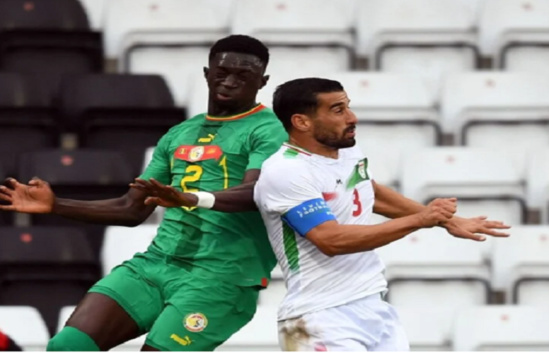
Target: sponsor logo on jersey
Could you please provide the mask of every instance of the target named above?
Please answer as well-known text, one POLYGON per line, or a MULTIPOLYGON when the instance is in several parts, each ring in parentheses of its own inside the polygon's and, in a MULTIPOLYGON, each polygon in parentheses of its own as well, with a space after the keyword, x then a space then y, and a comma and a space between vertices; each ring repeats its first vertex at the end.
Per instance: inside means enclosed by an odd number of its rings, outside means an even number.
POLYGON ((181 337, 176 334, 173 334, 169 337, 173 340, 181 345, 186 346, 192 344, 192 340, 187 336, 183 337, 181 337))
POLYGON ((185 328, 190 331, 193 332, 201 332, 207 327, 208 321, 205 315, 201 313, 191 313, 186 316, 183 322, 185 328))
POLYGON ((222 156, 223 152, 220 146, 214 145, 206 146, 182 145, 176 149, 174 154, 174 158, 182 160, 189 162, 195 162, 207 160, 212 159, 218 160, 222 156))

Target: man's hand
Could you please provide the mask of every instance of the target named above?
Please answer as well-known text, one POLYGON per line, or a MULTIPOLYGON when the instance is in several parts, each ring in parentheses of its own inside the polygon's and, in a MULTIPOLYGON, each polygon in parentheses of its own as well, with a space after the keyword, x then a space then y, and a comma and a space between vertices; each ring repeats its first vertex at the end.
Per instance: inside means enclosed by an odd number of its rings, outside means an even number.
POLYGON ((0 186, 0 199, 9 203, 8 205, 0 205, 0 210, 5 211, 12 211, 26 213, 51 213, 52 211, 55 200, 55 196, 48 183, 38 178, 33 178, 28 185, 19 183, 18 181, 12 178, 8 178, 5 183, 5 185, 0 186))
POLYGON ((469 218, 453 217, 452 219, 442 225, 450 234, 458 238, 471 239, 477 241, 483 241, 487 238, 483 235, 486 235, 497 237, 508 237, 510 233, 499 232, 494 229, 509 229, 509 226, 500 221, 493 221, 489 220, 484 216, 479 216, 481 217, 469 218))
POLYGON ((148 181, 142 179, 136 178, 135 183, 131 183, 130 187, 143 191, 148 195, 144 202, 147 205, 156 205, 164 207, 194 207, 197 205, 198 199, 195 195, 188 193, 184 193, 177 190, 171 186, 164 185, 152 178, 148 181))
POLYGON ((422 228, 428 228, 448 222, 453 216, 456 211, 456 198, 437 198, 429 203, 423 211, 417 213, 422 228))

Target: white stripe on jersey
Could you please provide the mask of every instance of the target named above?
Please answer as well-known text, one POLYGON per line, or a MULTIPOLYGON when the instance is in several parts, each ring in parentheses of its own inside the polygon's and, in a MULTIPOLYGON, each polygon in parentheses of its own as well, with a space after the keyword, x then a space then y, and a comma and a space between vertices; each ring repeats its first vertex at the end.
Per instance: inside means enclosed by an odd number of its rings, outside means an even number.
POLYGON ((340 150, 338 160, 312 154, 293 146, 283 145, 278 152, 264 162, 260 177, 255 187, 254 198, 262 216, 269 234, 269 238, 283 272, 288 292, 279 309, 279 321, 300 316, 307 313, 336 306, 386 290, 387 283, 382 273, 384 267, 377 254, 373 251, 330 257, 323 254, 313 243, 296 233, 280 219, 283 214, 306 201, 319 198, 324 198, 340 224, 368 224, 373 211, 374 195, 370 171, 367 167, 367 161, 358 147, 354 147, 340 150))

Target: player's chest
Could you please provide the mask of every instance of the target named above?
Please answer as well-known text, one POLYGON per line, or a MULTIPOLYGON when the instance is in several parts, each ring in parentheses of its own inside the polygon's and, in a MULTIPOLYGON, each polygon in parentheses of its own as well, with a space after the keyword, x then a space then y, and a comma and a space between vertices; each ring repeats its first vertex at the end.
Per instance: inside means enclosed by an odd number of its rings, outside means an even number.
POLYGON ((240 164, 244 164, 247 159, 247 151, 246 144, 248 139, 247 132, 237 127, 225 126, 221 124, 209 124, 190 127, 186 133, 180 135, 171 142, 169 152, 171 156, 171 170, 174 175, 188 173, 189 166, 199 166, 203 169, 215 169, 220 167, 225 170, 228 165, 233 165, 237 168, 240 164))
MULTIPOLYGON (((371 213, 374 201, 374 189, 367 168, 367 159, 355 159, 342 162, 325 169, 323 173, 319 173, 319 178, 322 182, 322 195, 336 217, 341 222, 347 222, 354 223, 354 221, 360 222, 363 217, 367 217, 371 213)), ((319 166, 316 166, 317 171, 320 172, 319 166)))

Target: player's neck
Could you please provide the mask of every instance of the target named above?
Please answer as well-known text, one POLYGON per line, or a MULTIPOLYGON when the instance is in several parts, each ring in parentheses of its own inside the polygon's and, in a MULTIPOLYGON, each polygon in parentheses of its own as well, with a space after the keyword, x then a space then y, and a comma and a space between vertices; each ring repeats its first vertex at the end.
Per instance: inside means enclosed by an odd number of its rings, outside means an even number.
POLYGON ((338 159, 339 155, 338 150, 322 144, 314 139, 304 138, 299 138, 294 136, 290 136, 288 144, 295 146, 305 150, 313 154, 319 155, 325 157, 334 159, 338 159))
POLYGON ((228 117, 244 113, 249 111, 258 105, 255 101, 245 103, 241 105, 233 107, 223 107, 218 105, 211 101, 210 100, 208 108, 208 115, 216 117, 228 117))

